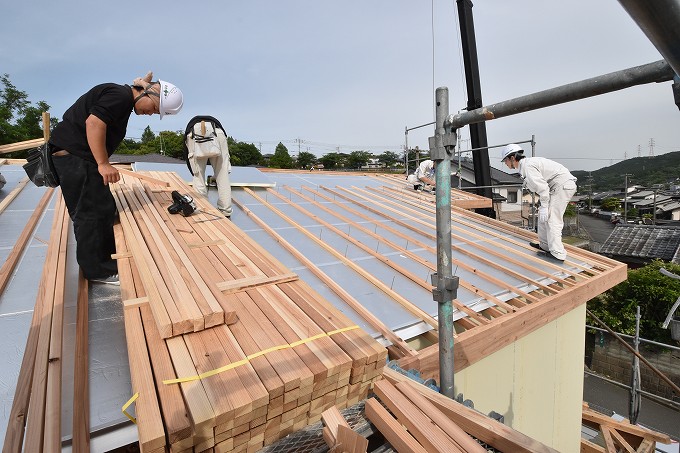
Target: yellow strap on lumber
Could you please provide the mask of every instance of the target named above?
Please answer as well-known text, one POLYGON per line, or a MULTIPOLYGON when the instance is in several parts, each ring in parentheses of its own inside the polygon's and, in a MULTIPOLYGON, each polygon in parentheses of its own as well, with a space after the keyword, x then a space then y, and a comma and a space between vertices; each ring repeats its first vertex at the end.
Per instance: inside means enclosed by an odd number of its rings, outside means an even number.
POLYGON ((275 351, 292 348, 321 338, 329 337, 336 334, 341 333, 359 328, 358 325, 348 327, 339 329, 325 333, 320 334, 288 344, 284 344, 272 347, 249 355, 243 359, 213 370, 208 371, 200 374, 188 377, 165 380, 162 382, 166 385, 169 385, 194 381, 203 379, 235 368, 246 364, 250 361, 256 358, 275 351))

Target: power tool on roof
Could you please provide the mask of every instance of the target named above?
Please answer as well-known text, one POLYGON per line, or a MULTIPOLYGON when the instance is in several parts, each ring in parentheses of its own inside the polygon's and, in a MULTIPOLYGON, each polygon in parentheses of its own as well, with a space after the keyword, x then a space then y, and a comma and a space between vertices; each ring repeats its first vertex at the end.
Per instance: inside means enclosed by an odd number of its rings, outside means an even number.
POLYGON ((171 196, 172 194, 173 203, 168 208, 168 212, 172 214, 180 213, 182 216, 186 217, 191 215, 195 212, 197 208, 194 199, 190 196, 181 194, 177 191, 172 191, 171 196))

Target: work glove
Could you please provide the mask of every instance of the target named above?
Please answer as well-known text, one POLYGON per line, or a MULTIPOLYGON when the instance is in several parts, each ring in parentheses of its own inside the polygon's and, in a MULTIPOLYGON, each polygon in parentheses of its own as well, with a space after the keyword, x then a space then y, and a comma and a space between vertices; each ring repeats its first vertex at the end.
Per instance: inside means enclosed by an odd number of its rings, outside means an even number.
POLYGON ((548 207, 543 207, 543 206, 539 208, 538 217, 538 221, 542 223, 544 223, 548 221, 548 207))

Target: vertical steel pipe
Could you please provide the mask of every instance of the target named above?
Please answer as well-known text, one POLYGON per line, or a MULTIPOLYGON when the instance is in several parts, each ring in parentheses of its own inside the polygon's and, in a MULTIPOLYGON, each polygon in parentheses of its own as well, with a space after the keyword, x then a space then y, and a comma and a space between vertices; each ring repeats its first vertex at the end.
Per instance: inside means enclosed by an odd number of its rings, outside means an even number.
POLYGON ((453 308, 452 299, 456 297, 457 281, 452 278, 451 207, 451 153, 447 152, 444 142, 446 134, 444 123, 449 113, 449 99, 448 88, 441 87, 436 90, 435 98, 436 102, 436 124, 434 142, 436 152, 430 154, 436 162, 435 178, 436 186, 436 230, 437 252, 437 268, 436 289, 434 293, 434 298, 438 303, 439 354, 440 374, 440 393, 454 399, 453 364, 453 308))

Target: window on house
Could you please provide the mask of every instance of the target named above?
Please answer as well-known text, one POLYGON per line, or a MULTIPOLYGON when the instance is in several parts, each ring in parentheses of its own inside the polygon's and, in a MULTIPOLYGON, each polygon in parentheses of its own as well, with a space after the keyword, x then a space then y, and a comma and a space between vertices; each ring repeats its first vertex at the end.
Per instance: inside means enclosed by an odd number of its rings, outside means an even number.
POLYGON ((517 191, 508 191, 507 196, 507 202, 510 203, 517 203, 518 199, 518 196, 517 191))

